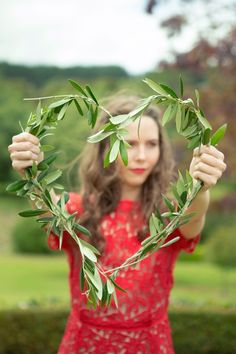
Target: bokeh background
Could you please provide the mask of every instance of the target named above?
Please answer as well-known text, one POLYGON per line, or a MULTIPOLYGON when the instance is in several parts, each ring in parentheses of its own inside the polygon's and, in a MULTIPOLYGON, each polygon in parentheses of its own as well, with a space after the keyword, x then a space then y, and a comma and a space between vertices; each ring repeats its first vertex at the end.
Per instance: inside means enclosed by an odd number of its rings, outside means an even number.
MULTIPOLYGON (((236 323, 236 160, 235 153, 236 115, 236 0, 230 0, 155 0, 86 0, 51 1, 10 0, 2 2, 0 16, 0 282, 0 353, 28 354, 55 353, 62 333, 69 308, 68 268, 65 253, 49 251, 45 236, 35 221, 24 220, 17 213, 28 208, 28 201, 5 193, 6 186, 18 177, 12 169, 7 149, 12 137, 20 132, 19 121, 24 125, 29 115, 36 107, 35 102, 25 102, 22 98, 74 93, 67 81, 69 78, 91 86, 98 99, 102 100, 121 91, 148 97, 152 93, 142 81, 145 77, 170 85, 178 91, 180 73, 184 81, 185 96, 194 98, 194 90, 198 89, 200 96, 200 104, 215 131, 225 121, 228 125, 226 136, 218 147, 224 152, 228 167, 219 183, 211 190, 211 204, 200 244, 193 255, 181 254, 175 272, 175 283, 170 302, 170 314, 176 353, 236 353, 236 342, 233 333, 236 323)), ((65 171, 61 181, 68 190, 79 190, 76 160, 90 132, 85 121, 72 109, 53 136, 48 139, 61 153, 56 165, 65 171)), ((187 151, 185 142, 176 135, 174 125, 170 125, 167 129, 172 142, 178 167, 182 170, 188 168, 191 158, 191 151, 187 151)))

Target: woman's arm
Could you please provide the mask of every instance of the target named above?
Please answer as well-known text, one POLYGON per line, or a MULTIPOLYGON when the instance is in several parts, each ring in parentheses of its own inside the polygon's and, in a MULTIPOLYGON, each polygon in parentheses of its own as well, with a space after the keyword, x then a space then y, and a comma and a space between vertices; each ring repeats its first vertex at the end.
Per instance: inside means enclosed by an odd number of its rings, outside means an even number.
POLYGON ((192 239, 201 232, 204 226, 206 214, 209 206, 210 198, 210 189, 216 184, 218 180, 222 175, 226 168, 226 165, 224 161, 224 154, 218 150, 213 146, 202 146, 200 149, 196 148, 193 153, 193 157, 191 162, 189 171, 195 183, 198 180, 204 181, 204 185, 190 206, 185 213, 196 212, 196 216, 193 217, 187 224, 180 226, 180 230, 186 239, 192 239))

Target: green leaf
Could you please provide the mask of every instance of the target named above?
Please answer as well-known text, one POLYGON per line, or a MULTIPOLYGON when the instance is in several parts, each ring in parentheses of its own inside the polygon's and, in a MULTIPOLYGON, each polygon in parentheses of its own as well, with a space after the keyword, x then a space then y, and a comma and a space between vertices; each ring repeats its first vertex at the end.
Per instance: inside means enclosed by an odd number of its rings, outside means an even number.
POLYGON ((140 259, 141 258, 144 256, 150 251, 157 247, 157 244, 155 243, 153 243, 145 247, 142 251, 140 255, 140 259))
POLYGON ((90 104, 88 110, 87 116, 88 120, 88 125, 92 125, 91 126, 93 129, 96 123, 97 117, 97 111, 98 113, 97 106, 95 110, 93 108, 92 104, 90 104))
POLYGON ((187 148, 191 149, 193 150, 194 148, 199 146, 201 142, 201 135, 196 135, 198 136, 193 137, 189 142, 187 146, 187 148))
POLYGON ((117 309, 118 309, 118 301, 117 296, 115 291, 114 290, 113 297, 114 301, 117 309))
POLYGON ((162 194, 162 197, 166 205, 171 212, 174 212, 175 208, 171 200, 169 200, 166 196, 162 194))
POLYGON ((86 92, 85 91, 78 83, 73 80, 69 80, 71 79, 68 80, 73 87, 79 92, 83 95, 87 97, 88 97, 86 92))
POLYGON ((185 204, 187 199, 187 191, 183 191, 180 196, 181 200, 182 200, 183 204, 185 204))
POLYGON ((43 214, 48 212, 48 210, 26 210, 28 211, 24 211, 17 214, 21 216, 24 217, 31 217, 43 214))
POLYGON ((109 119, 112 124, 116 125, 124 122, 128 119, 129 119, 129 115, 127 114, 121 114, 123 115, 119 115, 112 117, 109 119))
POLYGON ((57 117, 58 121, 62 120, 64 117, 69 106, 69 104, 70 102, 71 104, 71 100, 68 104, 65 104, 61 109, 57 117))
POLYGON ((186 214, 180 216, 179 222, 180 220, 180 225, 182 225, 188 223, 193 217, 194 216, 198 213, 195 212, 190 213, 186 214))
POLYGON ((64 190, 64 186, 57 183, 55 183, 54 185, 53 183, 53 188, 60 190, 64 190))
POLYGON ((95 266, 94 278, 98 287, 97 296, 100 301, 102 299, 103 289, 103 284, 100 276, 96 267, 95 266))
POLYGON ((206 119, 206 118, 203 117, 199 111, 196 111, 196 114, 199 120, 204 127, 205 129, 209 129, 212 130, 212 128, 210 124, 206 119))
MULTIPOLYGON (((88 269, 93 275, 94 273, 95 265, 93 261, 92 261, 87 258, 85 258, 84 264, 86 265, 86 269, 88 269)), ((80 242, 81 246, 81 250, 82 248, 83 247, 81 243, 80 242)))
POLYGON ((124 141, 121 140, 120 145, 120 154, 125 165, 126 167, 128 164, 128 156, 127 151, 125 146, 124 141))
POLYGON ((58 152, 55 152, 46 158, 41 162, 40 163, 38 166, 38 170, 39 169, 41 168, 41 164, 45 164, 49 165, 54 162, 60 153, 61 152, 56 151, 58 152))
POLYGON ((188 185, 188 189, 190 189, 191 190, 193 185, 193 181, 192 177, 189 172, 190 171, 186 170, 186 180, 188 185))
POLYGON ((61 100, 53 103, 47 108, 52 109, 53 109, 64 105, 69 102, 72 101, 73 98, 65 98, 61 100))
POLYGON ((37 166, 35 161, 34 160, 31 168, 33 178, 34 177, 36 177, 37 173, 37 166))
POLYGON ((109 136, 115 133, 113 132, 115 131, 109 131, 105 132, 102 130, 97 133, 89 137, 87 140, 89 143, 95 143, 99 142, 103 140, 109 136))
POLYGON ((174 243, 180 239, 180 237, 178 236, 174 238, 161 246, 159 247, 162 248, 166 247, 174 243))
POLYGON ((92 252, 98 255, 101 255, 99 251, 92 245, 84 240, 80 239, 81 244, 85 247, 89 248, 92 252))
POLYGON ((181 97, 183 97, 184 91, 184 87, 182 78, 181 73, 179 77, 180 85, 180 93, 181 97))
POLYGON ((177 107, 176 120, 176 129, 179 134, 181 130, 181 123, 182 111, 181 106, 179 103, 177 107))
POLYGON ((165 126, 166 124, 167 123, 173 118, 176 110, 176 105, 169 105, 166 110, 164 114, 163 113, 162 121, 162 125, 165 126))
POLYGON ((120 144, 120 140, 117 139, 113 145, 110 152, 109 157, 109 162, 112 163, 117 157, 119 152, 120 144))
POLYGON ((216 132, 215 132, 211 138, 211 145, 215 146, 215 144, 216 146, 221 139, 222 139, 225 134, 227 128, 227 124, 222 125, 216 132))
POLYGON ((178 98, 177 93, 176 95, 175 91, 165 84, 160 83, 160 86, 169 94, 173 97, 176 98, 178 98))
POLYGON ((83 254, 89 259, 93 262, 97 262, 97 258, 96 256, 90 248, 83 246, 83 254))
POLYGON ((91 98, 95 101, 97 105, 99 104, 97 100, 90 87, 89 87, 87 84, 86 89, 91 98))
POLYGON ((54 217, 52 216, 50 217, 42 217, 42 218, 35 220, 39 223, 48 223, 52 221, 53 219, 54 221, 54 217))
POLYGON ((37 107, 36 112, 37 123, 40 123, 41 119, 41 101, 40 99, 37 107))
MULTIPOLYGON (((97 273, 95 276, 95 272, 93 275, 90 271, 86 270, 86 274, 96 289, 97 291, 102 292, 102 288, 101 287, 102 285, 100 281, 101 281, 100 277, 97 277, 97 273)), ((95 267, 95 271, 96 273, 96 269, 95 267)))
POLYGON ((80 288, 83 292, 84 290, 85 279, 83 267, 81 265, 80 272, 80 288))
POLYGON ((109 277, 109 279, 113 284, 116 288, 125 293, 127 293, 127 291, 119 286, 114 280, 112 277, 113 276, 109 277))
POLYGON ((15 192, 22 189, 28 182, 27 180, 20 180, 16 181, 10 184, 6 187, 6 191, 9 192, 15 192))
POLYGON ((185 186, 185 182, 183 177, 180 171, 178 171, 178 179, 176 185, 177 191, 180 196, 186 189, 185 186))
POLYGON ((110 153, 110 149, 109 149, 106 154, 103 162, 103 166, 104 168, 108 167, 110 163, 109 160, 110 153))
POLYGON ((196 125, 191 125, 193 126, 189 126, 188 128, 181 132, 181 135, 187 138, 187 139, 194 134, 198 133, 198 126, 196 125))
POLYGON ((62 174, 62 171, 61 170, 58 170, 54 171, 48 174, 44 179, 44 181, 45 181, 47 185, 53 182, 59 178, 62 174))
POLYGON ((153 236, 157 234, 157 231, 153 220, 152 215, 149 219, 149 224, 150 236, 153 236))
POLYGON ((207 129, 205 130, 204 131, 202 142, 204 146, 205 145, 209 144, 210 141, 211 131, 210 129, 207 129))
POLYGON ((112 294, 115 290, 114 283, 113 285, 112 281, 110 281, 107 277, 107 286, 108 294, 112 294))
POLYGON ((178 193, 176 185, 172 185, 172 188, 171 189, 174 195, 174 196, 179 204, 181 208, 183 205, 183 203, 181 199, 179 194, 178 193))
POLYGON ((108 295, 107 285, 105 282, 103 285, 103 292, 102 296, 101 303, 103 306, 106 305, 106 304, 108 300, 109 294, 108 295))
POLYGON ((76 105, 77 110, 82 117, 83 115, 83 111, 80 105, 76 99, 74 99, 75 107, 76 105))
POLYGON ((158 233, 162 231, 162 227, 163 223, 161 222, 160 221, 155 215, 153 212, 151 216, 153 220, 153 222, 155 227, 158 232, 158 233))
POLYGON ((74 226, 74 227, 77 231, 86 235, 87 236, 91 237, 91 235, 90 231, 81 225, 76 223, 74 226))
POLYGON ((41 147, 40 145, 40 150, 43 152, 51 151, 54 150, 54 146, 50 145, 42 145, 41 147))
POLYGON ((161 95, 162 95, 166 96, 167 94, 166 90, 161 86, 157 83, 147 78, 144 80, 143 80, 146 84, 156 92, 161 95))

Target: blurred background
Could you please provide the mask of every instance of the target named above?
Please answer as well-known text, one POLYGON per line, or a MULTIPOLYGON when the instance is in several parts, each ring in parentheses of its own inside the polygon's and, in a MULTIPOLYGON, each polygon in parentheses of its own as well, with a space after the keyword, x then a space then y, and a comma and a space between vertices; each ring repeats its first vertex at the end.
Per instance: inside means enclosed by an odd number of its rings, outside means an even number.
MULTIPOLYGON (((226 135, 218 148, 224 152, 228 167, 219 183, 211 192, 211 204, 200 244, 193 255, 181 254, 175 272, 175 286, 171 296, 170 311, 176 353, 189 353, 189 344, 193 348, 191 353, 236 353, 236 343, 231 330, 236 324, 236 161, 235 153, 236 115, 236 0, 142 0, 54 1, 11 0, 2 2, 0 16, 0 267, 0 295, 0 353, 55 353, 69 307, 68 269, 65 254, 48 250, 45 236, 34 220, 23 220, 17 213, 29 207, 27 200, 14 197, 5 191, 6 185, 18 178, 12 169, 7 148, 13 136, 21 131, 19 121, 24 126, 29 115, 36 107, 35 102, 25 102, 22 98, 74 93, 67 80, 77 80, 82 85, 89 84, 100 101, 121 91, 146 97, 153 92, 141 81, 146 77, 167 84, 179 91, 179 74, 184 80, 185 96, 194 98, 194 89, 198 89, 200 96, 200 104, 214 130, 226 122, 228 126, 226 135), (40 333, 33 329, 32 323, 41 328, 40 333), (10 331, 3 331, 14 323, 10 331), (195 330, 202 330, 194 337, 195 330)), ((77 165, 73 164, 81 150, 89 133, 87 122, 72 109, 49 141, 62 153, 56 165, 65 171, 61 181, 67 190, 78 190, 77 165)), ((170 124, 167 129, 175 151, 177 164, 181 170, 188 168, 191 158, 191 151, 187 150, 185 141, 176 135, 174 125, 170 124)))

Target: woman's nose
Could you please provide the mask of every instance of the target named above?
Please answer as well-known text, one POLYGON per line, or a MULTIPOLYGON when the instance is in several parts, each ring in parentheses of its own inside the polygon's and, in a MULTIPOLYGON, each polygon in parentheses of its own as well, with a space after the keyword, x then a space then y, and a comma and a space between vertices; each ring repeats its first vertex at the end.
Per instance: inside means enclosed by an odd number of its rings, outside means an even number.
POLYGON ((139 160, 145 160, 146 158, 146 150, 144 146, 141 145, 137 147, 137 151, 136 158, 139 160))

